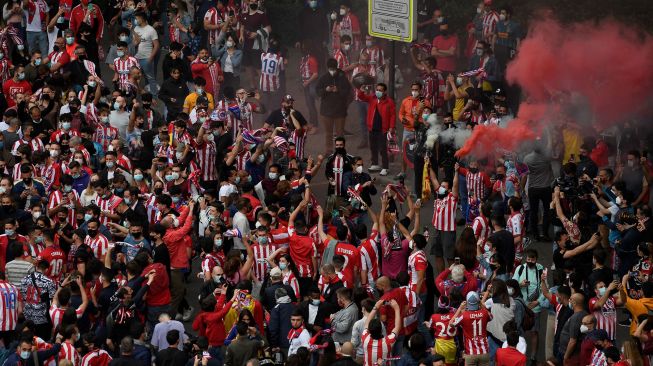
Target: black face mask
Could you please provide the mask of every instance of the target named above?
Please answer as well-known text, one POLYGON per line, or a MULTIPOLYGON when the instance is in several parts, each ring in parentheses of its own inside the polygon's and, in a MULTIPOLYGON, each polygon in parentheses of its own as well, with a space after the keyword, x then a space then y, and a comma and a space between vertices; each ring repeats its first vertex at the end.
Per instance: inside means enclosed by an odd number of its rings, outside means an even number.
POLYGON ((258 4, 254 3, 253 3, 249 5, 250 9, 254 11, 256 11, 258 8, 258 4))
POLYGON ((89 229, 88 228, 87 233, 90 237, 94 237, 98 234, 98 230, 95 230, 89 229))
POLYGON ((477 168, 469 168, 469 171, 474 174, 478 172, 480 170, 477 168))
POLYGON ((155 187, 154 192, 156 195, 161 195, 163 192, 163 188, 156 188, 155 187))
POLYGON ((502 180, 504 177, 504 175, 502 174, 497 174, 496 176, 496 180, 502 180))
POLYGON ((337 147, 339 148, 335 148, 335 150, 336 154, 343 155, 347 154, 346 153, 346 149, 343 147, 337 147))
POLYGON ((528 267, 531 268, 532 268, 536 267, 536 263, 531 262, 527 262, 528 267))
POLYGON ((596 344, 595 343, 595 348, 600 351, 603 351, 604 347, 602 345, 596 344))
POLYGON ((13 205, 2 205, 2 209, 7 212, 12 211, 13 209, 13 205))
POLYGON ((135 239, 137 239, 141 237, 142 233, 143 232, 133 232, 132 235, 135 239))
POLYGON ((32 178, 23 178, 22 180, 26 185, 30 185, 32 182, 32 178))
POLYGON ((144 109, 151 109, 151 104, 149 103, 143 103, 142 105, 144 109))
POLYGON ((71 113, 72 114, 76 113, 78 111, 77 107, 75 107, 69 106, 69 109, 71 113))

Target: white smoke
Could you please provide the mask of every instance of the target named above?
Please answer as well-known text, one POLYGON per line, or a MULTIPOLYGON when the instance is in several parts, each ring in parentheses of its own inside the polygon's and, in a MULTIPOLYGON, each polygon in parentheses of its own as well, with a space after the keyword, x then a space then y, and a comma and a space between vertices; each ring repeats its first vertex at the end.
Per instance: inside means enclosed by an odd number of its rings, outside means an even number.
POLYGON ((445 129, 443 124, 435 114, 431 114, 428 120, 428 122, 431 126, 427 132, 427 139, 425 144, 427 148, 432 149, 438 139, 440 143, 449 144, 453 144, 457 150, 462 147, 470 136, 472 131, 464 128, 453 128, 445 129))

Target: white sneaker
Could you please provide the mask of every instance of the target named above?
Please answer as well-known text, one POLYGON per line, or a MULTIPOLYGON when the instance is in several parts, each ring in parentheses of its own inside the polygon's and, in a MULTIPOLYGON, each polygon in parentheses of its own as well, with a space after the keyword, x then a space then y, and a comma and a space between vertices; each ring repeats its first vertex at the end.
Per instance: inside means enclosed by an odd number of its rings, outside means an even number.
POLYGON ((194 309, 192 308, 194 307, 189 307, 189 308, 184 310, 182 318, 184 322, 186 322, 190 320, 194 309))
POLYGON ((369 171, 377 171, 381 170, 381 166, 377 165, 372 165, 369 167, 369 171))
POLYGON ((382 176, 384 176, 388 175, 388 173, 387 169, 382 169, 379 174, 382 176))

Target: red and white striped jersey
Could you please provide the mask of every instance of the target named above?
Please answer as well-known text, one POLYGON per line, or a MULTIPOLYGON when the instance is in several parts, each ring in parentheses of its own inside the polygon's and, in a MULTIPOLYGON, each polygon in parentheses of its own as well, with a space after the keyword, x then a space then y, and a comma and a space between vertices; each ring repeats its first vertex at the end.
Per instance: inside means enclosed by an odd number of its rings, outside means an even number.
POLYGON ((485 199, 486 193, 491 184, 489 178, 486 173, 479 171, 475 173, 471 172, 469 169, 461 168, 459 171, 459 173, 464 175, 466 180, 467 188, 468 192, 473 192, 474 197, 478 198, 482 203, 485 199))
POLYGON ((56 190, 51 193, 49 197, 48 206, 49 211, 62 204, 68 207, 68 215, 67 219, 70 224, 76 227, 76 221, 75 212, 76 202, 79 202, 79 195, 77 191, 73 190, 69 192, 75 196, 75 202, 72 201, 69 200, 66 193, 65 195, 61 190, 56 190))
POLYGON ((444 96, 446 89, 446 83, 444 78, 437 70, 432 72, 423 72, 420 76, 424 86, 423 88, 425 99, 429 101, 432 106, 439 107, 443 106, 444 102, 444 96))
POLYGON ((205 255, 201 263, 201 268, 202 272, 211 272, 215 266, 223 266, 225 262, 225 255, 220 252, 215 253, 210 253, 205 255))
MULTIPOLYGON (((52 305, 50 309, 49 310, 49 314, 53 325, 53 329, 56 329, 62 322, 64 314, 67 309, 68 308, 57 307, 59 306, 52 305)), ((81 318, 84 312, 79 309, 75 309, 76 316, 78 319, 81 318)))
MULTIPOLYGON (((100 197, 97 198, 97 205, 100 207, 101 211, 109 211, 114 212, 116 207, 122 202, 122 198, 112 194, 107 199, 100 197)), ((104 215, 100 215, 100 223, 106 226, 110 222, 109 218, 104 215)))
POLYGON ((62 359, 68 360, 75 366, 80 366, 81 361, 81 357, 77 351, 74 345, 70 343, 71 342, 67 340, 61 343, 61 348, 59 354, 59 360, 64 360, 62 359))
POLYGON ((56 186, 60 185, 60 179, 62 172, 60 163, 56 162, 52 162, 52 163, 46 166, 43 172, 42 176, 43 180, 43 184, 46 192, 50 192, 53 188, 53 185, 56 186))
POLYGON ((8 59, 4 58, 0 61, 0 82, 4 83, 10 78, 10 74, 9 69, 10 69, 12 65, 11 63, 8 59))
POLYGON ((93 238, 87 235, 84 241, 84 243, 88 245, 92 250, 97 259, 102 260, 108 251, 109 243, 108 239, 99 232, 95 238, 93 238))
POLYGON ((96 127, 93 137, 93 141, 101 145, 104 151, 107 151, 109 145, 111 141, 118 138, 118 129, 109 125, 103 125, 96 127))
MULTIPOLYGON (((21 181, 21 174, 20 169, 23 163, 16 163, 14 166, 12 173, 12 177, 15 183, 21 181)), ((40 175, 36 168, 32 164, 33 172, 32 170, 32 175, 33 177, 37 177, 40 175)))
POLYGON ((473 311, 465 310, 462 315, 454 319, 453 325, 457 326, 460 325, 463 331, 463 341, 466 355, 479 355, 488 354, 489 350, 487 330, 487 325, 491 316, 485 308, 473 311))
POLYGON ((453 311, 444 314, 438 313, 431 315, 431 319, 429 321, 429 328, 434 331, 434 338, 437 340, 453 340, 457 333, 457 327, 450 324, 450 322, 454 315, 453 311))
POLYGON ((306 144, 307 135, 304 130, 300 130, 294 129, 290 136, 290 141, 294 143, 296 148, 296 158, 301 161, 304 157, 304 152, 306 144))
POLYGON ((246 164, 251 158, 251 153, 249 150, 245 149, 242 152, 237 155, 235 160, 237 170, 246 170, 246 164))
MULTIPOLYGON (((62 65, 66 64, 70 61, 70 57, 68 56, 67 52, 63 51, 52 51, 48 56, 52 65, 58 63, 62 65)), ((59 72, 63 72, 63 68, 62 67, 59 71, 59 72)))
POLYGON ((123 154, 119 153, 117 157, 117 164, 122 167, 127 169, 127 170, 131 172, 132 170, 132 165, 131 161, 128 157, 123 154))
POLYGON ((603 351, 598 349, 594 348, 592 352, 591 357, 590 365, 595 366, 607 366, 607 361, 606 359, 603 351))
POLYGON ((251 124, 249 125, 244 124, 242 120, 243 116, 243 108, 246 105, 240 105, 234 101, 230 101, 226 99, 220 99, 216 104, 216 110, 219 116, 220 120, 224 120, 226 128, 230 131, 234 140, 242 129, 243 128, 251 129, 251 124), (240 120, 234 112, 237 108, 240 112, 240 120))
POLYGON ((57 246, 53 245, 47 247, 41 251, 37 258, 37 262, 42 259, 47 261, 50 265, 44 274, 51 279, 56 283, 58 283, 61 276, 65 270, 67 259, 66 254, 57 246))
POLYGON ((147 215, 148 221, 150 225, 154 225, 156 223, 158 214, 158 209, 156 205, 156 195, 152 194, 146 199, 145 206, 147 211, 147 215))
POLYGON ((363 242, 359 248, 361 265, 362 270, 367 270, 367 283, 370 284, 380 277, 381 273, 379 265, 378 246, 378 232, 374 229, 368 238, 368 239, 363 242))
POLYGON ((283 284, 290 286, 293 290, 297 299, 301 298, 299 283, 296 277, 292 271, 288 270, 286 271, 288 272, 283 272, 283 284))
POLYGON ((334 177, 335 182, 335 186, 333 186, 335 192, 333 193, 337 196, 341 196, 343 192, 341 192, 343 176, 344 176, 344 170, 345 160, 342 155, 338 154, 334 156, 333 163, 333 167, 332 169, 334 177))
POLYGON ((484 245, 491 233, 490 223, 489 219, 482 215, 478 215, 473 221, 472 226, 475 236, 477 240, 481 239, 484 245))
POLYGON ((130 71, 132 67, 140 67, 138 62, 136 58, 132 56, 126 56, 123 58, 119 57, 115 58, 113 62, 114 70, 118 77, 118 85, 121 90, 125 90, 127 81, 128 81, 130 71))
POLYGON ((377 340, 372 338, 367 329, 365 329, 362 334, 361 338, 363 347, 364 359, 364 366, 376 366, 378 359, 384 359, 391 356, 393 346, 396 340, 396 334, 392 332, 383 338, 377 340))
POLYGON ((310 79, 313 75, 318 73, 318 62, 316 57, 312 55, 307 55, 302 57, 300 64, 300 76, 302 81, 306 81, 310 79))
POLYGON ((385 64, 384 57, 384 50, 377 46, 373 46, 369 48, 363 48, 360 53, 361 55, 366 54, 368 55, 368 59, 370 64, 374 66, 374 68, 379 68, 379 67, 383 68, 385 64))
POLYGON ((105 350, 100 349, 91 351, 84 356, 81 361, 81 366, 106 366, 112 361, 112 357, 105 350))
POLYGON ((50 141, 51 143, 55 142, 59 145, 61 143, 65 136, 67 136, 67 140, 74 136, 80 136, 79 132, 78 131, 74 129, 70 129, 69 131, 65 131, 61 129, 59 129, 52 133, 50 137, 50 141))
POLYGON ((350 62, 348 57, 342 50, 338 49, 337 48, 334 52, 333 58, 337 61, 337 67, 342 70, 350 65, 350 62))
POLYGON ((27 242, 23 243, 24 256, 29 257, 34 259, 40 256, 41 252, 45 249, 44 245, 39 243, 39 244, 27 242))
POLYGON ((296 234, 293 226, 288 227, 289 241, 289 252, 297 268, 298 273, 300 277, 313 277, 314 271, 312 260, 316 255, 317 252, 316 247, 313 241, 310 237, 296 234))
POLYGON ((38 138, 33 138, 28 141, 23 138, 18 140, 13 144, 11 153, 15 156, 19 156, 17 149, 21 146, 25 145, 29 145, 31 149, 32 153, 33 152, 41 151, 41 152, 45 151, 45 149, 44 145, 40 139, 38 138))
POLYGON ((281 247, 288 247, 289 243, 289 238, 288 231, 287 227, 282 225, 278 225, 280 226, 276 229, 271 229, 270 234, 272 238, 272 244, 278 248, 281 247))
MULTIPOLYGON (((209 22, 209 24, 214 25, 219 25, 223 22, 219 11, 216 7, 212 7, 205 13, 204 20, 209 22)), ((209 36, 209 45, 213 45, 217 44, 218 36, 219 38, 220 28, 215 29, 207 31, 209 36)))
POLYGON ((419 321, 418 315, 418 311, 422 304, 418 294, 415 291, 411 290, 410 286, 402 286, 401 289, 404 290, 405 295, 408 301, 408 306, 407 310, 403 319, 403 329, 405 330, 405 334, 412 334, 417 328, 419 321))
POLYGON ((496 30, 496 26, 499 20, 499 16, 496 11, 490 10, 484 15, 482 25, 483 23, 482 34, 482 40, 487 41, 492 37, 496 30))
POLYGON ((216 144, 212 141, 204 141, 196 146, 196 154, 197 162, 201 171, 201 179, 204 181, 214 181, 218 179, 218 176, 216 166, 216 144))
POLYGON ((613 297, 609 297, 603 306, 599 310, 596 306, 596 304, 599 299, 598 297, 594 297, 590 299, 589 306, 590 310, 596 319, 596 328, 605 330, 608 334, 608 339, 612 340, 616 339, 616 309, 615 302, 613 297))
POLYGON ((432 222, 436 230, 447 231, 456 231, 456 225, 455 221, 456 217, 456 210, 458 198, 450 192, 445 198, 436 198, 434 202, 434 210, 432 222))
POLYGON ((254 274, 256 278, 260 281, 264 280, 265 276, 269 271, 269 267, 267 259, 277 248, 274 244, 258 244, 258 243, 251 246, 254 253, 254 274))
POLYGON ((426 271, 428 263, 426 255, 421 249, 410 255, 408 259, 408 273, 410 278, 409 283, 410 289, 418 293, 422 293, 426 291, 425 281, 423 281, 421 289, 417 289, 418 275, 418 271, 426 271))
POLYGON ((18 309, 19 301, 21 301, 20 294, 17 287, 3 280, 0 280, 0 302, 1 306, 0 311, 0 331, 15 331, 18 318, 18 309))
POLYGON ((280 76, 279 78, 280 71, 284 69, 284 58, 278 54, 269 52, 261 53, 261 70, 260 83, 259 87, 262 92, 272 92, 277 91, 280 87, 280 76))

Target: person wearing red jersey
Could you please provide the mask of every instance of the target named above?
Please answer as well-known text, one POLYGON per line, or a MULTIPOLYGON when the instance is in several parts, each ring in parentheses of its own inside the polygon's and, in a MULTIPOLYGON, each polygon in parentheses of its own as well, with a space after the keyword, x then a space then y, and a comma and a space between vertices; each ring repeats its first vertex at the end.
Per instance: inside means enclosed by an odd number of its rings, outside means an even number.
MULTIPOLYGON (((346 242, 349 234, 349 230, 344 217, 340 218, 341 222, 336 229, 338 239, 337 240, 324 232, 324 227, 323 223, 324 213, 322 207, 318 205, 317 209, 318 215, 318 231, 320 238, 325 248, 325 252, 330 251, 332 253, 331 258, 336 255, 342 255, 345 259, 345 263, 342 269, 345 273, 345 277, 353 281, 355 277, 355 274, 360 274, 360 252, 356 247, 346 242)), ((325 257, 322 258, 324 263, 329 260, 325 253, 325 257)))
POLYGON ((393 355, 392 350, 394 345, 397 344, 398 333, 401 329, 402 324, 401 309, 400 305, 393 299, 389 301, 381 299, 376 304, 365 320, 364 330, 361 335, 363 351, 363 366, 372 366, 385 364, 384 359, 393 355), (390 307, 394 313, 393 317, 394 323, 391 329, 386 328, 387 335, 383 337, 383 327, 380 320, 376 319, 377 312, 383 307, 390 307))
MULTIPOLYGON (((29 239, 23 235, 17 234, 16 230, 18 227, 18 222, 14 219, 7 219, 4 224, 4 234, 0 234, 0 268, 4 269, 7 262, 8 262, 14 259, 13 257, 7 257, 8 251, 9 243, 16 241, 23 244, 24 249, 29 245, 29 239)), ((5 203, 3 201, 3 206, 5 203)))
MULTIPOLYGON (((107 178, 101 179, 91 184, 97 196, 96 204, 101 210, 101 215, 99 219, 101 224, 106 226, 110 222, 114 222, 121 219, 120 215, 117 214, 115 210, 122 201, 123 199, 113 194, 109 188, 108 175, 107 178)), ((107 168, 113 168, 113 166, 109 167, 107 162, 107 168)))
MULTIPOLYGON (((433 189, 437 192, 437 196, 434 202, 434 210, 432 223, 436 229, 432 244, 435 255, 435 268, 437 272, 443 272, 445 265, 444 258, 449 266, 453 263, 456 231, 456 209, 458 201, 458 174, 453 174, 453 181, 451 185, 447 181, 439 182, 433 169, 430 169, 430 178, 433 189)), ((454 167, 456 171, 460 168, 457 162, 454 167)))
POLYGON ((14 338, 14 334, 18 321, 19 314, 22 314, 23 302, 18 287, 17 287, 1 278, 0 281, 0 338, 6 348, 14 338))
POLYGON ((96 219, 92 219, 86 222, 87 228, 87 235, 84 241, 84 243, 92 249, 94 254, 99 261, 104 262, 105 257, 108 252, 109 248, 109 241, 104 235, 99 232, 100 222, 96 219))
POLYGON ((472 291, 466 295, 466 301, 462 302, 451 320, 449 324, 456 326, 460 325, 463 331, 463 341, 465 350, 463 356, 466 366, 473 365, 488 365, 490 361, 488 340, 487 325, 491 317, 484 304, 490 292, 485 293, 483 298, 480 301, 477 293, 472 291))
MULTIPOLYGON (((319 66, 318 59, 315 55, 315 51, 312 43, 308 41, 305 41, 301 44, 302 56, 300 63, 300 76, 306 105, 308 106, 309 114, 309 124, 311 125, 317 123, 318 119, 317 110, 315 105, 317 97, 315 88, 319 70, 318 67, 319 66)), ((311 133, 315 133, 313 130, 311 133)))
MULTIPOLYGON (((289 245, 289 251, 293 261, 297 267, 299 276, 298 280, 300 288, 300 292, 305 294, 308 293, 311 283, 317 275, 317 251, 312 239, 308 235, 308 228, 305 221, 297 218, 300 212, 304 212, 307 206, 309 201, 304 198, 297 206, 290 216, 288 223, 289 245)), ((310 187, 307 182, 305 185, 307 198, 310 193, 310 187)))
POLYGON ((108 352, 100 348, 101 343, 102 341, 96 333, 90 332, 85 334, 82 338, 83 345, 88 349, 88 353, 83 356, 81 362, 81 366, 104 366, 108 365, 112 361, 112 357, 110 356, 108 352))
POLYGON ((361 242, 359 248, 361 268, 361 286, 369 290, 373 288, 375 282, 381 274, 379 263, 379 255, 378 244, 379 240, 378 229, 378 218, 368 205, 367 212, 371 221, 373 223, 372 230, 369 236, 367 234, 367 227, 363 224, 359 224, 356 229, 356 235, 361 242))
POLYGON ((217 147, 215 140, 215 135, 211 132, 210 122, 204 122, 200 128, 197 136, 195 140, 195 153, 198 165, 201 171, 200 182, 204 187, 208 187, 215 186, 218 180, 218 171, 216 167, 217 147))
POLYGON ((223 71, 219 63, 213 58, 209 56, 209 51, 205 48, 200 49, 196 59, 190 65, 193 78, 202 77, 206 82, 206 92, 216 98, 220 95, 220 86, 224 79, 223 71))
POLYGON ((126 42, 119 41, 117 44, 117 49, 116 54, 117 56, 108 67, 114 71, 114 75, 112 80, 117 90, 121 90, 127 92, 129 89, 127 85, 130 71, 133 67, 140 68, 140 66, 137 59, 129 54, 129 48, 126 42))
POLYGON ((103 38, 104 20, 102 12, 99 6, 90 3, 89 0, 82 0, 81 3, 73 8, 70 15, 70 29, 77 35, 79 27, 82 23, 87 23, 95 31, 95 37, 98 42, 103 38))
POLYGON ((632 364, 627 360, 622 358, 622 355, 618 348, 612 346, 602 351, 605 357, 607 365, 612 366, 629 366, 632 364))
POLYGON ((46 276, 58 283, 61 276, 66 270, 67 260, 66 254, 64 252, 54 241, 50 233, 44 231, 42 234, 42 240, 45 245, 45 249, 40 252, 37 258, 37 262, 41 260, 45 260, 50 264, 45 273, 46 276))
POLYGON ((524 225, 524 218, 522 213, 523 205, 521 199, 516 197, 511 197, 508 201, 508 206, 510 211, 510 215, 508 221, 508 230, 513 236, 513 240, 515 248, 515 267, 517 267, 522 261, 524 253, 524 248, 523 243, 525 234, 524 225))
POLYGON ((276 245, 272 244, 271 243, 270 233, 268 227, 264 226, 259 226, 256 230, 256 243, 251 246, 254 256, 254 275, 257 280, 262 283, 269 273, 269 267, 267 261, 268 257, 277 249, 276 245))
POLYGON ((80 290, 82 302, 75 310, 75 314, 78 319, 82 317, 88 305, 89 301, 81 279, 78 275, 69 275, 57 290, 53 299, 52 300, 52 304, 49 310, 49 315, 54 329, 59 332, 63 331, 63 329, 57 329, 61 325, 64 317, 64 314, 69 307, 69 305, 72 293, 71 288, 67 286, 75 283, 80 290))
POLYGON ((454 312, 450 307, 449 298, 446 296, 441 296, 438 300, 438 308, 435 313, 431 316, 430 320, 423 323, 433 332, 435 344, 434 352, 445 357, 445 365, 450 366, 456 365, 456 358, 457 348, 455 340, 454 340, 457 334, 457 327, 451 325, 450 323, 453 318, 454 312))
POLYGON ((616 312, 616 306, 622 306, 621 298, 613 295, 619 284, 618 281, 613 281, 606 287, 604 281, 599 281, 595 283, 595 294, 597 295, 589 300, 589 309, 595 317, 597 322, 596 328, 605 330, 608 335, 608 339, 612 340, 616 340, 616 327, 617 323, 616 312))
POLYGON ((61 349, 59 353, 59 360, 66 360, 70 362, 73 366, 79 366, 81 361, 81 357, 76 348, 74 344, 77 342, 80 336, 79 334, 79 330, 76 325, 72 324, 71 325, 67 325, 64 329, 60 329, 58 334, 61 334, 63 341, 61 344, 61 349))
POLYGON ((497 349, 496 357, 495 366, 526 366, 526 356, 516 349, 519 342, 519 334, 517 331, 513 331, 506 334, 507 342, 508 347, 497 349))
MULTIPOLYGON (((145 263, 149 264, 143 270, 140 277, 147 277, 151 271, 155 273, 156 280, 151 283, 146 293, 145 302, 147 306, 147 324, 153 329, 155 325, 159 323, 159 316, 164 313, 169 313, 171 308, 170 303, 171 297, 169 276, 167 267, 161 263, 155 263, 153 258, 148 252, 141 252, 136 256, 135 260, 140 263, 145 263)), ((155 225, 154 232, 156 232, 157 225, 155 225)))
MULTIPOLYGON (((404 291, 400 288, 392 288, 389 277, 383 276, 379 278, 375 284, 377 291, 381 296, 381 300, 384 300, 384 305, 379 307, 380 318, 386 327, 387 333, 394 332, 397 339, 397 347, 403 346, 404 331, 401 327, 397 328, 396 326, 396 312, 393 312, 391 307, 387 305, 391 300, 395 302, 399 305, 400 313, 399 311, 400 320, 402 323, 408 309, 408 300, 404 291)), ((394 351, 400 352, 400 348, 394 351)))
POLYGON ((479 215, 473 219, 472 227, 477 244, 483 246, 484 253, 489 252, 489 247, 488 245, 487 250, 485 245, 492 231, 491 223, 489 217, 491 214, 491 204, 485 202, 481 205, 479 215))
POLYGON ((268 206, 268 212, 258 212, 258 221, 261 225, 269 228, 271 239, 272 237, 272 244, 279 248, 286 248, 289 246, 288 241, 289 239, 288 230, 286 226, 278 222, 276 219, 277 212, 273 210, 278 210, 278 206, 268 206))
POLYGON ((25 97, 31 95, 32 91, 30 83, 25 79, 25 75, 24 66, 18 65, 13 71, 12 78, 3 83, 2 90, 7 102, 8 107, 15 107, 18 103, 17 96, 21 96, 25 97))

